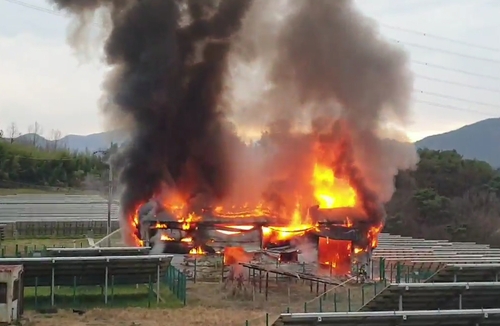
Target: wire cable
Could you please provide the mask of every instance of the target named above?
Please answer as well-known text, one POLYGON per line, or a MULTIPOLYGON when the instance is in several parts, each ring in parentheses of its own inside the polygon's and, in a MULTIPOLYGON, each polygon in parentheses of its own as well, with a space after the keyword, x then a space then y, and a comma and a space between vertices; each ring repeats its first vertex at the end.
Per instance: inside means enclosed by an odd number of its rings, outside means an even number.
POLYGON ((31 9, 46 13, 64 17, 65 16, 61 13, 57 11, 39 6, 30 4, 22 1, 16 0, 5 0, 5 1, 31 9))
MULTIPOLYGON (((479 57, 461 53, 433 47, 399 40, 395 39, 390 39, 392 42, 400 44, 425 49, 431 51, 435 51, 450 55, 460 56, 460 57, 482 61, 488 62, 496 64, 500 64, 500 60, 488 58, 479 57)), ((382 26, 393 29, 397 29, 403 31, 411 32, 415 34, 422 34, 431 37, 446 40, 452 42, 459 43, 471 47, 488 49, 492 51, 496 51, 500 52, 500 49, 490 48, 485 47, 464 42, 454 40, 443 37, 438 36, 415 31, 410 30, 402 28, 399 28, 387 25, 382 25, 382 26)), ((66 16, 55 10, 50 9, 30 4, 23 1, 17 0, 5 0, 5 1, 45 13, 51 14, 62 17, 66 16)), ((98 24, 94 24, 92 25, 101 26, 98 24)), ((496 79, 496 77, 492 77, 496 79)))
POLYGON ((417 74, 414 74, 415 77, 432 81, 454 85, 472 89, 487 91, 495 93, 500 93, 500 89, 497 89, 485 87, 470 85, 457 82, 431 77, 426 76, 417 74))
POLYGON ((431 51, 439 52, 450 55, 453 55, 465 58, 470 59, 481 61, 483 61, 495 64, 500 64, 500 60, 493 59, 474 56, 457 52, 447 50, 418 44, 404 41, 400 41, 396 39, 388 39, 395 43, 405 45, 412 47, 415 47, 431 51))
POLYGON ((430 101, 416 99, 412 100, 417 103, 420 103, 432 106, 448 109, 456 111, 460 111, 479 114, 486 116, 493 117, 499 117, 500 114, 497 114, 480 111, 472 109, 465 108, 461 108, 456 106, 448 105, 430 101))
POLYGON ((443 98, 459 101, 468 103, 473 104, 492 107, 493 108, 500 108, 500 105, 496 105, 496 104, 482 102, 461 98, 433 92, 425 91, 416 89, 414 92, 415 93, 426 95, 443 98))
POLYGON ((459 73, 472 76, 499 81, 500 81, 500 77, 493 76, 476 73, 464 70, 447 67, 439 65, 416 60, 411 60, 411 62, 416 64, 421 65, 432 68, 459 73))
MULTIPOLYGON (((440 36, 403 28, 382 24, 380 26, 390 29, 397 30, 409 33, 421 35, 431 38, 442 40, 470 47, 478 48, 495 52, 500 52, 498 48, 484 46, 456 40, 440 36)), ((391 39, 393 42, 404 45, 416 47, 431 51, 435 51, 450 55, 459 56, 465 58, 488 62, 495 64, 500 64, 500 60, 479 57, 452 51, 399 40, 391 39)), ((412 60, 413 63, 433 68, 489 79, 499 81, 500 77, 485 75, 468 71, 447 67, 416 60, 412 60)), ((500 89, 496 89, 484 87, 469 85, 442 79, 425 76, 416 74, 415 76, 422 79, 459 86, 467 88, 487 91, 496 93, 500 93, 500 89)), ((444 98, 480 105, 488 106, 496 108, 500 108, 498 105, 459 98, 442 94, 419 90, 415 90, 415 92, 432 96, 444 98)), ((65 16, 57 11, 34 5, 18 0, 4 0, 8 2, 45 13, 63 17, 65 16)), ((487 115, 492 115, 491 113, 487 113, 471 109, 462 108, 430 101, 418 100, 414 102, 460 111, 471 112, 487 115)))
POLYGON ((445 37, 414 30, 398 27, 385 24, 380 24, 381 27, 389 29, 396 30, 408 33, 425 36, 426 37, 458 44, 469 47, 473 47, 482 49, 494 52, 500 52, 500 48, 490 47, 466 42, 445 37))

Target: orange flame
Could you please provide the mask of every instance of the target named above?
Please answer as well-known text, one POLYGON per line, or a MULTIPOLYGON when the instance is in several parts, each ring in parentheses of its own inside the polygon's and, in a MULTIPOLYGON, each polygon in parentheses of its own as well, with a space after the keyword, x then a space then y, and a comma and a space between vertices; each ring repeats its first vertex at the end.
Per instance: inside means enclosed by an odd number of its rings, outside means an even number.
POLYGON ((326 238, 319 238, 318 255, 318 259, 319 263, 325 265, 329 266, 332 273, 337 275, 342 274, 349 273, 351 266, 352 244, 350 241, 340 240, 334 240, 326 238))
POLYGON ((315 227, 312 223, 308 223, 308 219, 303 216, 300 204, 297 203, 293 213, 292 218, 290 222, 287 226, 282 227, 274 226, 266 227, 262 227, 262 231, 264 244, 290 240, 296 237, 302 236, 307 232, 315 227))
POLYGON ((371 249, 375 249, 378 245, 378 236, 382 230, 383 229, 383 225, 381 223, 380 225, 374 226, 370 228, 367 235, 370 242, 371 249))
POLYGON ((175 239, 167 235, 163 234, 162 233, 160 239, 163 241, 175 241, 175 239))
POLYGON ((341 179, 336 178, 333 169, 317 163, 314 167, 312 183, 314 190, 314 196, 321 208, 330 208, 351 207, 355 207, 357 197, 356 192, 349 184, 349 183, 341 179))
POLYGON ((227 265, 231 265, 239 263, 246 263, 250 262, 252 258, 251 254, 246 252, 242 247, 226 247, 224 250, 224 264, 227 265))
POLYGON ((199 246, 195 248, 194 248, 189 251, 189 254, 194 255, 203 255, 207 253, 199 246))

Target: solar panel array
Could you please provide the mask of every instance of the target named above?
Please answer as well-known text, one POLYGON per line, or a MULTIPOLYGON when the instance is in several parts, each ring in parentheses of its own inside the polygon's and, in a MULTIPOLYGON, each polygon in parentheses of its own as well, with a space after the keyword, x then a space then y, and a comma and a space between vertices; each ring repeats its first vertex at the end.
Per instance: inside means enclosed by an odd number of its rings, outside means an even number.
MULTIPOLYGON (((160 295, 160 280, 165 277, 168 268, 172 259, 172 255, 149 255, 144 253, 135 255, 121 256, 101 256, 97 255, 76 257, 0 258, 0 265, 23 265, 23 284, 28 287, 51 286, 51 305, 54 306, 55 300, 55 286, 68 286, 99 285, 103 287, 105 302, 108 303, 108 289, 109 285, 156 283, 157 303, 160 295)), ((99 249, 87 249, 86 252, 97 251, 99 249)), ((134 251, 130 248, 129 252, 134 251)))
MULTIPOLYGON (((0 196, 0 223, 10 222, 15 221, 19 222, 24 221, 41 221, 102 220, 107 219, 108 204, 106 199, 97 195, 75 195, 53 194, 21 194, 19 195, 0 196)), ((117 202, 113 202, 111 208, 112 219, 117 219, 119 207, 117 202)))
POLYGON ((447 264, 456 263, 500 262, 500 249, 492 248, 488 245, 471 242, 451 242, 444 240, 430 240, 399 236, 382 233, 379 237, 379 244, 373 253, 373 259, 376 261, 382 258, 385 260, 386 269, 394 268, 397 263, 415 270, 435 270, 447 264))
POLYGON ((325 325, 348 326, 360 325, 371 326, 391 325, 422 326, 434 325, 447 326, 478 325, 487 326, 500 325, 500 250, 484 245, 468 242, 450 242, 442 240, 426 240, 385 234, 381 234, 378 247, 373 253, 374 260, 384 260, 386 269, 391 269, 395 265, 414 270, 437 268, 435 273, 422 283, 401 283, 401 278, 395 283, 390 284, 374 298, 363 306, 360 311, 354 312, 282 314, 273 325, 325 325))

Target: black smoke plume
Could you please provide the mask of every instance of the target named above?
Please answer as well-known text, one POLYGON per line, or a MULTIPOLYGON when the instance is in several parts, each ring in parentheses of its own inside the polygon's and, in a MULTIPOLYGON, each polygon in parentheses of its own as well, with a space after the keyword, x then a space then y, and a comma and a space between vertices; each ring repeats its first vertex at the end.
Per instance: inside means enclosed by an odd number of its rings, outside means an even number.
POLYGON ((264 173, 267 180, 262 182, 264 187, 271 185, 266 195, 278 202, 287 201, 282 198, 300 191, 310 178, 310 173, 300 185, 297 181, 311 165, 307 158, 309 154, 335 171, 335 176, 348 181, 356 189, 360 203, 374 224, 381 225, 385 216, 382 204, 390 200, 394 190, 394 177, 400 169, 412 168, 418 160, 415 149, 399 132, 409 122, 413 77, 409 67, 409 57, 405 51, 384 39, 379 33, 376 22, 362 14, 351 0, 256 0, 245 19, 240 37, 231 56, 231 67, 240 88, 233 91, 234 109, 230 116, 236 124, 251 130, 266 130, 265 138, 269 151, 265 165, 266 171, 279 171, 279 173, 264 173), (277 120, 287 128, 276 131, 273 127, 277 120), (247 95, 241 88, 254 89, 253 96, 247 95), (320 154, 312 149, 319 146, 320 154), (254 85, 265 85, 259 89, 254 85))
MULTIPOLYGON (((105 56, 107 64, 113 68, 104 85, 109 103, 104 108, 114 117, 132 119, 134 127, 131 142, 120 156, 121 166, 120 182, 125 186, 121 201, 124 216, 129 217, 136 209, 138 205, 148 200, 161 190, 162 186, 174 187, 187 196, 200 195, 206 200, 218 199, 224 196, 227 190, 228 169, 224 143, 229 133, 220 104, 224 74, 233 35, 239 30, 242 19, 252 0, 189 0, 185 1, 161 0, 52 0, 58 8, 75 15, 80 26, 74 31, 81 31, 89 21, 88 16, 99 9, 109 11, 111 24, 109 35, 105 43, 105 56)), ((79 32, 70 35, 70 42, 74 45, 79 43, 79 32)))
POLYGON ((357 190, 359 204, 376 225, 383 223, 384 213, 381 204, 389 201, 394 191, 393 179, 399 169, 412 168, 417 161, 415 148, 404 143, 385 139, 404 128, 409 119, 413 81, 407 53, 380 37, 375 22, 362 15, 351 0, 56 0, 50 0, 60 8, 76 16, 76 24, 69 41, 78 50, 93 14, 104 11, 109 13, 109 34, 104 48, 107 63, 113 68, 104 84, 107 103, 104 108, 107 114, 115 119, 133 122, 132 141, 119 158, 123 167, 120 178, 125 187, 121 202, 124 216, 130 216, 139 204, 150 199, 165 186, 177 189, 192 206, 222 201, 226 203, 269 203, 280 209, 293 209, 297 200, 306 205, 314 204, 311 186, 312 168, 317 162, 332 168, 336 176, 357 190), (236 136, 250 131, 259 136, 255 145, 245 147, 236 136), (260 72, 260 80, 248 77, 260 72))

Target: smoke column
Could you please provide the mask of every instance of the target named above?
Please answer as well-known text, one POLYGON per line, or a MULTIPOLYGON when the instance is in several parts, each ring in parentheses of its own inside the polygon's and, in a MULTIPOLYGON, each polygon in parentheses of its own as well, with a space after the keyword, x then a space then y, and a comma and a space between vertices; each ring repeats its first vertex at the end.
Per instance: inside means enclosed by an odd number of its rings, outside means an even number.
POLYGON ((142 203, 150 199, 164 187, 177 189, 191 205, 223 201, 240 203, 264 200, 276 207, 293 207, 299 193, 306 204, 311 201, 311 168, 316 161, 333 168, 336 177, 347 180, 357 191, 362 207, 374 223, 381 224, 385 215, 381 205, 390 200, 394 190, 393 179, 399 169, 411 168, 417 163, 417 155, 414 146, 387 139, 388 135, 399 140, 406 140, 399 132, 408 122, 413 81, 406 52, 381 38, 374 22, 361 14, 349 0, 52 0, 61 9, 75 15, 77 24, 70 36, 70 43, 77 49, 82 48, 83 37, 93 14, 102 9, 109 13, 109 34, 104 47, 106 60, 112 69, 105 82, 105 113, 115 121, 132 121, 132 140, 118 160, 123 166, 120 179, 125 188, 121 202, 124 216, 129 216, 142 203), (257 143, 247 147, 236 137, 252 132, 257 143))
POLYGON ((357 190, 366 211, 373 219, 373 223, 380 223, 386 215, 380 204, 389 201, 394 191, 394 177, 400 169, 412 168, 419 161, 413 145, 387 139, 388 135, 399 140, 406 140, 392 126, 404 126, 408 122, 413 79, 409 67, 409 58, 403 50, 389 43, 380 36, 375 22, 362 15, 350 0, 279 0, 274 1, 256 0, 243 25, 241 37, 232 56, 233 74, 241 87, 247 89, 256 82, 264 86, 252 96, 233 90, 233 100, 240 109, 231 114, 231 119, 248 130, 267 130, 261 141, 277 145, 262 166, 269 171, 289 171, 284 175, 268 178, 267 185, 283 184, 281 189, 294 189, 293 181, 305 171, 307 153, 316 152, 316 157, 335 169, 336 176, 347 179, 357 190), (278 132, 272 130, 277 121, 286 127, 278 132), (310 139, 310 146, 296 146, 306 140, 310 139), (256 72, 252 81, 248 76, 250 71, 256 72))
POLYGON ((223 197, 227 190, 228 169, 224 143, 229 133, 219 103, 223 85, 223 77, 232 36, 240 27, 240 22, 252 0, 191 0, 187 1, 157 0, 51 0, 59 8, 76 16, 77 27, 70 37, 70 43, 76 47, 85 40, 78 39, 90 22, 89 16, 102 8, 110 13, 110 32, 105 44, 106 63, 113 68, 104 83, 106 103, 104 107, 105 112, 114 119, 129 119, 133 120, 132 140, 120 157, 122 168, 120 180, 125 186, 121 201, 124 216, 130 216, 140 203, 146 202, 164 186, 174 187, 187 197, 201 193, 204 200, 223 197))

